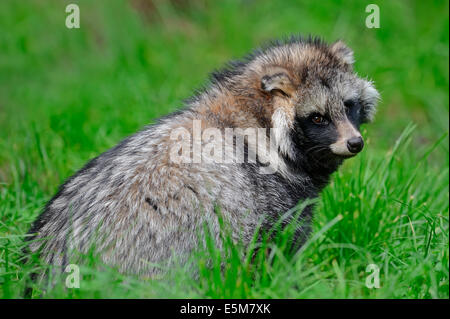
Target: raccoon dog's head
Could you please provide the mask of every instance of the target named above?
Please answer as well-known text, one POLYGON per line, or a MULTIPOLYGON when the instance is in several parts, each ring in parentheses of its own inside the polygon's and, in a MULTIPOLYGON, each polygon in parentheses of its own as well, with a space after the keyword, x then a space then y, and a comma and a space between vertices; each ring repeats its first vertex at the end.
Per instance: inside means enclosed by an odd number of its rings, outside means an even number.
POLYGON ((358 77, 353 71, 353 51, 340 41, 328 46, 320 40, 294 40, 270 47, 251 62, 251 68, 261 91, 271 108, 271 124, 277 128, 276 142, 280 152, 290 161, 305 161, 325 166, 339 164, 344 159, 354 156, 364 148, 364 140, 360 132, 360 125, 372 120, 379 95, 371 82, 358 77))

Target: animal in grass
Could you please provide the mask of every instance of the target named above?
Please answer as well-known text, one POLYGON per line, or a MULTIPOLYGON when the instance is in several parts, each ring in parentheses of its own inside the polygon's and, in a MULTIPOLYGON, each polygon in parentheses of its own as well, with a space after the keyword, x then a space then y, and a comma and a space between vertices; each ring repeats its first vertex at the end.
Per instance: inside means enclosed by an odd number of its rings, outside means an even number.
MULTIPOLYGON (((249 243, 258 225, 262 225, 262 231, 271 227, 274 220, 303 200, 316 198, 345 159, 353 157, 363 149, 364 142, 359 130, 361 124, 372 121, 379 95, 371 82, 357 76, 353 70, 354 54, 341 40, 330 45, 316 38, 291 37, 257 49, 240 61, 232 61, 222 70, 212 73, 208 85, 185 102, 184 108, 159 120, 156 124, 150 125, 89 162, 63 184, 31 227, 32 241, 28 242, 31 251, 37 251, 46 263, 64 267, 79 252, 84 253, 93 248, 104 263, 116 267, 122 272, 150 276, 158 272, 149 264, 162 263, 178 258, 183 261, 201 242, 204 225, 208 225, 211 235, 220 242, 220 223, 216 208, 220 207, 220 215, 229 226, 233 240, 249 243), (223 136, 231 136, 220 141, 222 155, 228 155, 228 161, 206 156, 213 153, 203 152, 210 140, 203 135, 208 129, 223 136), (258 152, 261 143, 270 146, 267 152, 258 152), (253 129, 257 129, 257 144, 250 136, 253 129)), ((300 246, 308 234, 312 208, 309 204, 297 218, 302 221, 293 238, 300 246)))

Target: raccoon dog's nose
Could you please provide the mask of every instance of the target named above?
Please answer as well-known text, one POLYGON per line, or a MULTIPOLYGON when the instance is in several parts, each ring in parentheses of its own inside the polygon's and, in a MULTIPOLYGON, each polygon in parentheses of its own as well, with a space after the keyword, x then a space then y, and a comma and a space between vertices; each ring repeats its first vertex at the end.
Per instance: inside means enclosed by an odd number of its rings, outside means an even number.
POLYGON ((359 137, 354 137, 350 138, 347 142, 347 146, 348 150, 352 153, 356 153, 360 152, 363 148, 364 146, 364 142, 361 136, 357 136, 359 137))

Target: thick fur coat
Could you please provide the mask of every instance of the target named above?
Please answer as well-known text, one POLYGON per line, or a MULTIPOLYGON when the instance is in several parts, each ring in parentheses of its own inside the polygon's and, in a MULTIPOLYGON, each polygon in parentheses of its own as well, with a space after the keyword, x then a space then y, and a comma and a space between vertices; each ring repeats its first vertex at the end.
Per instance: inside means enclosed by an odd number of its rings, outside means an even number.
MULTIPOLYGON (((197 237, 205 223, 209 225, 213 235, 219 238, 219 223, 215 208, 219 207, 224 220, 231 226, 233 238, 248 244, 259 222, 269 228, 272 221, 302 200, 316 197, 345 158, 353 156, 362 149, 363 141, 359 131, 360 124, 370 121, 374 115, 378 94, 371 82, 360 78, 353 71, 353 52, 340 41, 330 45, 316 39, 294 37, 287 40, 276 42, 254 52, 242 60, 229 63, 226 68, 213 74, 207 87, 185 102, 185 107, 149 126, 94 159, 65 182, 34 223, 30 231, 33 236, 29 246, 33 252, 38 250, 45 261, 62 267, 78 252, 85 252, 95 244, 95 250, 106 264, 118 267, 121 271, 151 276, 155 272, 148 264, 169 261, 173 256, 184 258, 200 243, 197 237), (185 152, 186 161, 174 161, 173 156, 185 151, 180 149, 180 139, 174 139, 174 131, 181 129, 193 135, 196 124, 202 133, 208 128, 214 128, 223 134, 226 128, 233 128, 232 139, 221 140, 222 155, 228 154, 230 162, 212 160, 206 156, 195 159, 195 147, 185 152), (249 138, 244 136, 246 128, 258 128, 275 147, 273 152, 261 154, 249 138), (262 171, 268 161, 276 168, 273 172, 262 171), (233 151, 239 140, 244 142, 243 152, 233 151), (256 154, 256 161, 248 161, 252 154, 256 154), (244 162, 236 160, 240 156, 244 156, 244 162)), ((308 232, 311 209, 310 205, 299 217, 305 221, 295 240, 302 241, 308 232)), ((193 138, 188 140, 190 146, 195 143, 193 138)), ((201 147, 208 143, 202 139, 201 147)))

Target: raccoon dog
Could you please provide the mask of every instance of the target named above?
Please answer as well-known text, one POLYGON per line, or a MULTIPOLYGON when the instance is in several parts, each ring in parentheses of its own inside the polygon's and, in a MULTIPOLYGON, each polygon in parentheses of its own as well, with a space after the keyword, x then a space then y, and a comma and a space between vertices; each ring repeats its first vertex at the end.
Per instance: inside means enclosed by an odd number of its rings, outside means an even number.
MULTIPOLYGON (((212 73, 209 85, 185 102, 185 107, 149 126, 92 160, 63 184, 31 227, 32 241, 28 244, 31 251, 38 251, 42 259, 49 264, 64 266, 74 256, 74 252, 85 252, 95 243, 95 251, 104 263, 117 267, 120 271, 147 276, 154 274, 155 270, 147 265, 172 260, 175 256, 185 258, 199 245, 199 236, 206 222, 219 242, 220 228, 216 207, 220 207, 221 214, 232 230, 232 238, 248 244, 257 226, 270 227, 273 221, 303 200, 315 198, 328 182, 331 175, 345 159, 354 156, 363 149, 364 143, 359 130, 361 124, 372 120, 379 95, 371 82, 358 77, 353 71, 353 51, 340 41, 329 45, 318 39, 293 37, 285 40, 274 42, 264 48, 255 51, 242 60, 230 62, 223 70, 212 73), (203 133, 209 128, 220 134, 232 128, 231 138, 219 141, 223 155, 228 155, 229 161, 207 160, 200 149, 208 144, 203 133), (275 151, 260 154, 247 129, 258 129, 258 142, 265 135, 275 151), (185 137, 186 145, 193 148, 181 149, 179 136, 185 137), (195 138, 196 130, 203 134, 201 141, 195 146, 195 138), (235 150, 240 140, 244 145, 243 153, 235 150), (185 155, 184 160, 173 160, 180 152, 185 155), (276 168, 269 172, 262 169, 267 167, 267 163, 276 168), (172 137, 181 129, 183 134, 172 137), (245 161, 237 161, 242 155, 245 161)), ((308 232, 312 209, 309 205, 298 218, 304 222, 294 238, 301 244, 308 232)))

